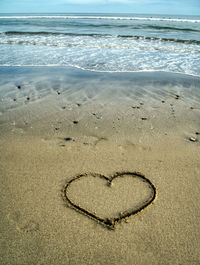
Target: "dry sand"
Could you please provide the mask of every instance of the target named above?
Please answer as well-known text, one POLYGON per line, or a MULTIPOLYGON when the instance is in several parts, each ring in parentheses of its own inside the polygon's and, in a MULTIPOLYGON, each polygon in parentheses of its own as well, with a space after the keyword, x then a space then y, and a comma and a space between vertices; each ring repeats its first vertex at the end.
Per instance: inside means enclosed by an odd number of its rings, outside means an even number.
MULTIPOLYGON (((168 264, 195 265, 200 264, 200 207, 199 203, 200 177, 200 94, 199 78, 185 77, 179 76, 147 73, 139 74, 116 74, 92 73, 69 69, 65 75, 63 69, 55 70, 54 76, 45 69, 39 74, 42 69, 18 70, 13 78, 9 79, 8 69, 1 68, 4 79, 0 84, 1 89, 0 144, 0 174, 1 210, 0 225, 1 229, 0 264, 6 265, 49 264, 130 264, 143 265, 168 264), (116 225, 116 230, 110 230, 90 218, 66 206, 62 196, 62 189, 66 182, 80 174, 89 172, 102 174, 108 176, 124 171, 139 172, 144 175, 155 185, 157 192, 156 200, 143 211, 116 225), (19 89, 15 88, 19 83, 23 87, 19 89), (50 86, 57 87, 48 92, 50 86)), ((126 209, 141 203, 149 196, 149 190, 145 183, 140 183, 136 180, 120 179, 109 188, 104 181, 98 179, 94 181, 89 177, 77 183, 70 190, 70 197, 83 207, 103 218, 118 215, 126 209)))

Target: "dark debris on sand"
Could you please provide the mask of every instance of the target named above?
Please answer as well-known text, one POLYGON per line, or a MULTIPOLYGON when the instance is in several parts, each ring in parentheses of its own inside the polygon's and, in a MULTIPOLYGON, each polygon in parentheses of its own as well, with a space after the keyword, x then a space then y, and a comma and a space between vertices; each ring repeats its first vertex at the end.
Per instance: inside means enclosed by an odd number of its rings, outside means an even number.
POLYGON ((69 137, 65 137, 64 140, 67 141, 75 141, 73 138, 69 137))
POLYGON ((133 109, 140 109, 140 107, 138 106, 132 106, 133 109))

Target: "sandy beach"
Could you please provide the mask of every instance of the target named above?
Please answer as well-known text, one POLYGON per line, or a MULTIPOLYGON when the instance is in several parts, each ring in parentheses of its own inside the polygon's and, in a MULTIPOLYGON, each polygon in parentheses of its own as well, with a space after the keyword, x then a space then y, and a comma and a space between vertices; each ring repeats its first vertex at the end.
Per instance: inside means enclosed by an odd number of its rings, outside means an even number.
POLYGON ((200 155, 200 78, 193 76, 160 72, 118 73, 91 72, 73 68, 61 67, 0 67, 0 178, 1 206, 0 228, 1 226, 0 265, 53 264, 114 264, 119 265, 130 264, 143 265, 168 264, 195 265, 200 264, 200 225, 199 221, 200 209, 199 201, 200 155), (138 178, 124 177, 117 178, 110 187, 103 178, 93 178, 91 174, 100 174, 109 178, 118 172, 138 172, 150 180, 156 189, 156 199, 142 211, 117 223, 113 231, 93 219, 69 207, 63 199, 63 189, 67 182, 79 175, 88 173, 87 177, 75 182, 69 191, 69 196, 76 204, 102 218, 111 218, 122 215, 128 210, 133 210, 150 198, 152 192, 147 184, 138 178))

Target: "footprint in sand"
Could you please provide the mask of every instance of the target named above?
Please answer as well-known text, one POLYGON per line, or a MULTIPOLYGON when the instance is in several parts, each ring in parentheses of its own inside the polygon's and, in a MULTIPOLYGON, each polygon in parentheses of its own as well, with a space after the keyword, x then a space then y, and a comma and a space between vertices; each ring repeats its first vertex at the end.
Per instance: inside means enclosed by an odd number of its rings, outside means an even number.
POLYGON ((22 231, 27 233, 30 232, 37 232, 39 229, 39 223, 38 223, 33 220, 28 220, 30 221, 23 223, 25 224, 19 224, 21 225, 17 226, 18 229, 22 231))
POLYGON ((19 222, 21 215, 19 211, 15 211, 10 213, 7 215, 8 221, 9 219, 10 224, 15 224, 19 222))
POLYGON ((26 220, 24 219, 19 211, 15 211, 8 214, 7 217, 11 225, 14 225, 16 228, 16 230, 28 233, 29 232, 35 232, 39 231, 39 223, 31 219, 30 220, 26 220))

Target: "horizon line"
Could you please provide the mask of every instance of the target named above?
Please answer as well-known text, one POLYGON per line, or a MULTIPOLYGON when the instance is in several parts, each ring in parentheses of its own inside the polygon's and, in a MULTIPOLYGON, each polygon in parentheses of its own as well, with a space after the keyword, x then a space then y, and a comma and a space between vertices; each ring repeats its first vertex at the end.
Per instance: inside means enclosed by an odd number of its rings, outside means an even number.
POLYGON ((143 15, 159 15, 176 16, 181 16, 179 15, 188 16, 195 16, 200 17, 200 15, 186 14, 176 14, 158 13, 147 13, 137 12, 133 13, 127 12, 0 12, 0 16, 2 14, 127 14, 134 15, 132 14, 143 15))

